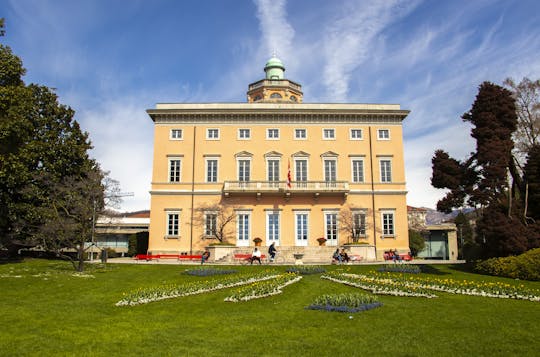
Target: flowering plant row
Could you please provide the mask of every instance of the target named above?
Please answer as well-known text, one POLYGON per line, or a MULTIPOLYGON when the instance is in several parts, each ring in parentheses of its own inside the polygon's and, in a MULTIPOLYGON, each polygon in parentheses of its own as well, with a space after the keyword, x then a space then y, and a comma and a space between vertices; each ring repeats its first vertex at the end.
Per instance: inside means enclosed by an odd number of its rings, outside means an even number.
POLYGON ((513 285, 503 282, 493 282, 466 280, 457 280, 448 278, 417 276, 406 276, 402 274, 393 274, 387 273, 382 275, 395 281, 401 284, 414 285, 427 289, 449 293, 477 296, 500 298, 505 298, 535 301, 540 301, 540 290, 536 289, 527 289, 523 284, 517 285, 513 285))
POLYGON ((364 311, 382 306, 377 297, 372 295, 353 293, 355 294, 335 294, 318 296, 311 305, 310 305, 305 309, 343 312, 355 312, 364 311))
POLYGON ((232 274, 238 272, 235 270, 225 270, 227 269, 201 267, 200 268, 188 269, 184 270, 184 274, 196 276, 204 276, 223 275, 232 274))
POLYGON ((305 265, 303 266, 298 266, 290 267, 286 269, 286 272, 290 273, 294 273, 302 275, 318 274, 326 272, 326 268, 319 266, 313 266, 305 265))
POLYGON ((382 266, 377 269, 378 272, 389 272, 404 273, 417 274, 421 273, 421 269, 418 265, 406 264, 387 264, 382 266))
POLYGON ((276 278, 278 275, 272 272, 261 272, 259 273, 236 276, 225 277, 219 280, 208 280, 186 283, 179 285, 168 285, 156 287, 138 289, 130 293, 124 294, 124 298, 117 302, 115 306, 132 306, 172 298, 198 294, 227 288, 249 284, 260 281, 276 278))
POLYGON ((238 289, 231 295, 225 298, 224 301, 233 302, 248 301, 253 299, 262 298, 283 293, 282 290, 285 286, 301 281, 302 277, 295 274, 286 273, 267 280, 255 282, 251 284, 238 289))
POLYGON ((437 297, 429 291, 439 291, 448 293, 499 298, 507 298, 534 301, 540 301, 540 291, 527 289, 522 285, 516 286, 501 282, 487 282, 460 280, 445 278, 431 277, 407 276, 404 274, 397 274, 387 273, 379 274, 375 273, 369 274, 348 274, 333 272, 322 276, 322 278, 354 286, 371 291, 376 294, 387 294, 399 296, 437 297))
POLYGON ((416 297, 436 298, 437 296, 423 288, 415 285, 404 285, 391 279, 387 278, 373 276, 361 275, 347 274, 336 272, 331 272, 321 276, 321 278, 370 291, 374 294, 416 297))

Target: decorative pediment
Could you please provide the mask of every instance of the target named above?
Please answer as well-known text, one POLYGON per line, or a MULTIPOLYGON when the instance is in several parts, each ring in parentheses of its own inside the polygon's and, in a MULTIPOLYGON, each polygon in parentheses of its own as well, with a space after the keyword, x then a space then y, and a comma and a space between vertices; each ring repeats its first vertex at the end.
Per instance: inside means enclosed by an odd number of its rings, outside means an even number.
POLYGON ((328 151, 326 152, 322 154, 321 153, 321 157, 337 157, 340 155, 332 151, 328 151))
POLYGON ((237 153, 236 152, 235 157, 253 157, 253 154, 249 152, 246 151, 242 151, 237 153))
POLYGON ((270 151, 265 154, 264 155, 265 158, 270 157, 282 157, 282 154, 278 152, 274 151, 270 151))
POLYGON ((308 153, 303 151, 299 151, 297 152, 292 154, 292 157, 308 157, 311 155, 308 153))

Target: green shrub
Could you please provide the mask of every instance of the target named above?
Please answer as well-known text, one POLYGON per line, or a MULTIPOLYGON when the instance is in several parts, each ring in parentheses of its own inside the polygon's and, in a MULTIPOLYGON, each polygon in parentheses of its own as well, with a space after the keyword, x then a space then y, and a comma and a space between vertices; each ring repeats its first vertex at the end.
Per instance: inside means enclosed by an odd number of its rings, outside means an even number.
POLYGON ((486 260, 476 264, 475 271, 482 274, 526 280, 535 281, 540 281, 540 248, 529 250, 529 251, 518 256, 514 256, 499 258, 494 258, 486 260))
POLYGON ((312 304, 305 308, 315 310, 320 310, 338 312, 345 312, 350 313, 364 311, 382 306, 382 303, 379 302, 377 296, 360 293, 350 293, 346 294, 340 294, 324 295, 316 297, 312 304))

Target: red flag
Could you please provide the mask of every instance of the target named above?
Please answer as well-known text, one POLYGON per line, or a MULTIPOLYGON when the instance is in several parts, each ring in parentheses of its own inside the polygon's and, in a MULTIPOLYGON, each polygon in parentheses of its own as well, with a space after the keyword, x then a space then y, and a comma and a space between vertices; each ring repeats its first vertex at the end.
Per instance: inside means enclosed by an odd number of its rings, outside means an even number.
POLYGON ((290 158, 288 161, 288 165, 287 182, 287 187, 290 188, 291 188, 291 179, 290 162, 290 158))

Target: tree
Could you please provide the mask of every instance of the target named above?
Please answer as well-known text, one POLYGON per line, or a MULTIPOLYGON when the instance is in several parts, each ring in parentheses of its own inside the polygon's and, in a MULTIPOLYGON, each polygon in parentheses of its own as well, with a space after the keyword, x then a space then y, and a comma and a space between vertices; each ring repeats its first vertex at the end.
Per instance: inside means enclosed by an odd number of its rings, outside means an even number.
POLYGON ((504 85, 510 89, 515 100, 516 107, 516 111, 518 119, 517 128, 514 134, 514 140, 516 148, 515 152, 521 164, 533 146, 540 144, 540 80, 533 81, 528 78, 523 78, 520 83, 516 83, 512 78, 508 78, 504 81, 504 85))
POLYGON ((474 230, 470 223, 470 219, 468 215, 464 214, 463 212, 459 212, 457 216, 455 217, 454 222, 456 225, 458 232, 459 255, 462 259, 466 259, 468 261, 473 260, 478 257, 478 246, 474 238, 474 230))
POLYGON ((233 233, 233 232, 230 226, 236 220, 236 214, 233 207, 223 202, 219 203, 213 203, 203 204, 196 208, 194 219, 194 225, 202 228, 202 232, 201 239, 216 239, 221 243, 228 243, 228 239, 233 233))
POLYGON ((353 243, 357 243, 361 237, 367 237, 369 230, 369 225, 367 222, 367 218, 369 217, 371 210, 362 208, 354 208, 346 204, 339 212, 339 224, 340 230, 346 234, 352 239, 353 243))
POLYGON ((412 257, 416 257, 420 251, 422 251, 425 247, 425 240, 421 232, 415 230, 409 229, 409 247, 412 257))
POLYGON ((0 200, 0 243, 13 252, 20 246, 39 245, 65 258, 67 250, 77 250, 80 264, 74 264, 78 270, 83 270, 84 243, 88 241, 93 231, 92 223, 97 214, 104 208, 105 200, 103 180, 106 176, 88 153, 92 147, 87 133, 83 132, 74 117, 74 110, 59 103, 56 94, 49 88, 34 84, 26 85, 22 79, 25 73, 21 59, 14 55, 9 47, 0 44, 0 200))
POLYGON ((483 208, 483 212, 477 223, 477 232, 484 251, 488 255, 505 255, 523 252, 530 244, 528 236, 533 233, 526 227, 526 223, 516 211, 523 208, 524 185, 512 153, 514 147, 512 138, 518 122, 514 100, 510 91, 492 83, 485 82, 480 85, 478 94, 470 111, 462 116, 463 120, 472 123, 471 135, 476 141, 476 151, 471 154, 469 158, 461 162, 452 158, 441 150, 436 151, 432 161, 433 165, 432 183, 434 187, 450 189, 447 195, 437 203, 437 208, 447 212, 453 208, 460 208, 467 204, 474 207, 479 206, 483 208))

